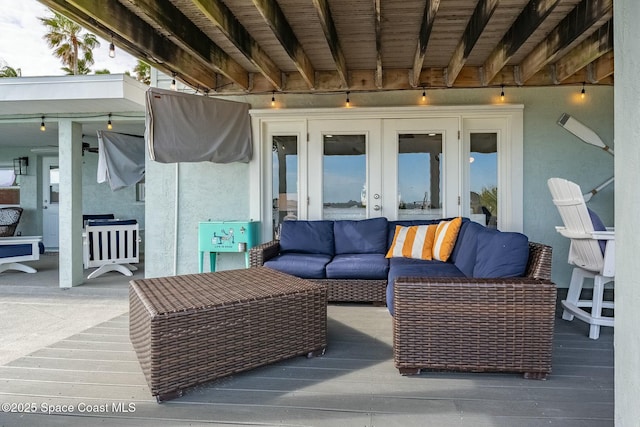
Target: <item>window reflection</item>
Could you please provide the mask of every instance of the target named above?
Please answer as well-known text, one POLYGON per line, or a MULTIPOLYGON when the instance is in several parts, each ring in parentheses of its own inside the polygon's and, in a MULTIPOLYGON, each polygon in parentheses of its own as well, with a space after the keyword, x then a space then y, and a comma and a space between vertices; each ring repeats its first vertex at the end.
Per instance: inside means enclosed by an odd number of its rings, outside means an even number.
POLYGON ((323 138, 323 219, 366 219, 366 135, 347 135, 325 134, 323 138))
POLYGON ((298 219, 298 138, 295 136, 274 136, 272 142, 272 162, 273 178, 272 189, 273 211, 273 223, 274 237, 278 237, 277 232, 282 221, 290 219, 298 219))
POLYGON ((442 155, 442 134, 429 133, 425 134, 399 134, 398 146, 398 219, 429 219, 440 218, 442 213, 441 189, 442 173, 441 163, 442 155))
POLYGON ((470 175, 470 207, 471 219, 491 228, 497 228, 497 211, 498 201, 497 196, 498 192, 497 179, 497 133, 470 133, 470 175))

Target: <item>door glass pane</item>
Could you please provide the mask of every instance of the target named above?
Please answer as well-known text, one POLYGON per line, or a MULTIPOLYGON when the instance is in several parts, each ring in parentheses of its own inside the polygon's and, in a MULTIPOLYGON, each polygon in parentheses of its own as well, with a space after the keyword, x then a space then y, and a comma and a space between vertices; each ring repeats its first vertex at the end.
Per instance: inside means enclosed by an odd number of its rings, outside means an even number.
POLYGON ((59 170, 58 166, 51 166, 49 172, 49 204, 55 204, 59 203, 59 170))
POLYGON ((272 163, 273 177, 272 190, 273 212, 273 223, 274 237, 278 238, 278 232, 280 223, 287 219, 298 219, 298 140, 297 136, 274 136, 272 142, 272 163))
POLYGON ((497 180, 497 162, 498 158, 497 147, 497 133, 471 133, 470 136, 470 196, 470 207, 471 219, 491 228, 497 228, 497 197, 498 193, 497 180))
POLYGON ((442 134, 429 133, 427 134, 400 134, 398 144, 399 149, 398 158, 398 219, 431 219, 442 218, 442 199, 441 195, 442 169, 442 134))
POLYGON ((323 140, 323 219, 366 219, 366 135, 347 135, 325 134, 323 140))

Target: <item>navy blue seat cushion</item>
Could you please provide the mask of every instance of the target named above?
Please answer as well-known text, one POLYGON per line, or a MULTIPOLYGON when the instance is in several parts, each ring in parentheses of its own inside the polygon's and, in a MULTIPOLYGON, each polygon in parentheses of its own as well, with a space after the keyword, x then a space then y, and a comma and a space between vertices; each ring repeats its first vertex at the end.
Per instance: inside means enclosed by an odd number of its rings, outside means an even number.
POLYGON ((335 256, 326 267, 326 277, 332 279, 355 279, 378 280, 387 280, 389 269, 389 264, 384 254, 340 254, 335 256))
POLYGON ((265 266, 297 277, 311 279, 321 279, 326 277, 325 272, 325 267, 331 259, 331 256, 322 254, 288 253, 284 253, 277 256, 265 262, 265 266))
POLYGON ((335 251, 334 235, 333 230, 333 221, 315 221, 297 220, 295 221, 284 221, 282 224, 280 238, 280 249, 281 253, 300 253, 334 255, 335 251))
MULTIPOLYGON (((606 227, 598 215, 593 211, 589 208, 587 208, 589 215, 591 219, 594 231, 606 231, 606 227)), ((603 256, 606 248, 606 240, 600 240, 598 242, 603 256)))
POLYGON ((467 277, 472 277, 476 261, 478 238, 479 234, 486 228, 480 224, 472 221, 467 221, 462 223, 451 258, 456 267, 467 277), (455 252, 455 258, 453 255, 455 252))
POLYGON ((386 301, 389 312, 393 315, 393 289, 395 279, 399 277, 465 277, 464 273, 459 270, 454 264, 435 260, 430 261, 405 258, 391 258, 386 293, 386 301))
POLYGON ((476 263, 473 272, 473 277, 480 278, 520 277, 525 275, 529 254, 528 237, 520 233, 512 232, 502 232, 495 230, 485 229, 478 236, 476 263))
POLYGON ((87 221, 87 225, 92 226, 99 226, 122 225, 130 225, 137 224, 137 219, 125 219, 127 220, 119 219, 91 219, 87 221))
POLYGON ((346 220, 334 221, 333 230, 335 242, 335 254, 386 254, 387 248, 387 219, 383 217, 363 220, 346 220))
POLYGON ((9 257, 20 256, 32 255, 32 244, 13 244, 11 245, 0 245, 0 259, 9 257))

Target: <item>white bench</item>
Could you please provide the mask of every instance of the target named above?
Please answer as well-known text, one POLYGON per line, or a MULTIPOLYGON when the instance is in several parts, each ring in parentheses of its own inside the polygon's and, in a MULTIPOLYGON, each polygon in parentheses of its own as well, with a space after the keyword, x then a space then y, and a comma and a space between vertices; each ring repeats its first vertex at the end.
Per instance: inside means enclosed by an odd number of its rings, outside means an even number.
POLYGON ((138 269, 131 264, 139 262, 139 226, 136 220, 100 220, 96 221, 88 221, 83 234, 83 263, 85 269, 99 267, 89 275, 87 279, 92 279, 110 271, 117 271, 126 276, 132 276, 132 272, 138 269))
POLYGON ((16 270, 28 273, 34 273, 38 271, 30 266, 21 263, 24 261, 32 261, 39 260, 40 251, 39 244, 42 240, 42 236, 14 236, 12 237, 0 237, 0 273, 9 270, 16 270))

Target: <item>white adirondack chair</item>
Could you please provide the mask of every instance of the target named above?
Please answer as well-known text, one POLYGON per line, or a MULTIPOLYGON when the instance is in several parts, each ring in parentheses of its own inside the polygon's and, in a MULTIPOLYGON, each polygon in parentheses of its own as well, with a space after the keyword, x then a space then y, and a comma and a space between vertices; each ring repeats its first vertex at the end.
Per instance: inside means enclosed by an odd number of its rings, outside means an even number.
MULTIPOLYGON (((605 284, 615 281, 615 251, 614 228, 608 228, 602 231, 594 229, 594 222, 586 205, 579 185, 570 181, 560 178, 549 178, 548 184, 553 200, 563 220, 564 227, 556 227, 557 232, 571 240, 568 259, 569 264, 574 265, 568 292, 567 299, 561 302, 564 308, 563 319, 568 320, 573 320, 574 316, 590 325, 589 338, 598 340, 601 326, 614 327, 614 316, 602 316, 602 308, 614 309, 614 301, 604 301, 603 297, 605 284), (592 300, 580 299, 584 281, 588 278, 592 278, 594 283, 592 300), (606 241, 605 251, 602 250, 599 241, 606 241), (583 308, 590 308, 589 312, 583 308)), ((598 218, 595 229, 601 224, 598 218)))

